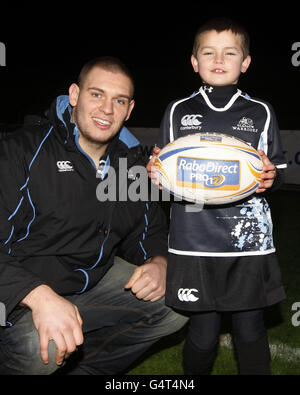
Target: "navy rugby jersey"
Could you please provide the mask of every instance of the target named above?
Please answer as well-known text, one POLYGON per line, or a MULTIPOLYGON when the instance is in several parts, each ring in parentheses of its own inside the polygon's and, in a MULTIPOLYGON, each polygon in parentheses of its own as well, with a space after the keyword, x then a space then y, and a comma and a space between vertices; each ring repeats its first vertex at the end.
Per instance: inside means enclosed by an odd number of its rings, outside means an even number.
MULTIPOLYGON (((281 146, 279 129, 273 109, 267 102, 252 98, 238 89, 236 85, 231 85, 223 87, 216 87, 204 85, 200 90, 189 97, 170 103, 163 117, 158 144, 160 148, 178 138, 189 134, 203 132, 213 132, 224 133, 242 139, 256 149, 262 149, 279 170, 287 167, 281 146)), ((262 195, 254 193, 245 200, 225 205, 212 206, 206 205, 202 208, 183 202, 172 203, 169 242, 169 252, 182 255, 205 256, 234 256, 268 254, 275 252, 272 233, 272 220, 269 206, 266 200, 262 195)))

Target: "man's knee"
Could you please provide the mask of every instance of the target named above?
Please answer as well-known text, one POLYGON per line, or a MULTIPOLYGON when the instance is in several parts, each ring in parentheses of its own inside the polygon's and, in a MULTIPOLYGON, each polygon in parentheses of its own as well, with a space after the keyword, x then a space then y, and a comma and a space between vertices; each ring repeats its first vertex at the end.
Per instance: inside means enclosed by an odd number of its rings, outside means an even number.
POLYGON ((188 321, 188 317, 184 315, 178 313, 170 309, 170 311, 167 316, 165 322, 166 329, 170 328, 169 329, 169 334, 176 332, 182 328, 188 321))
POLYGON ((26 355, 26 358, 31 358, 31 364, 24 366, 25 370, 23 374, 31 375, 49 375, 55 372, 59 367, 56 363, 56 347, 54 341, 50 340, 48 348, 49 359, 47 364, 43 363, 40 353, 40 345, 39 341, 31 348, 31 353, 26 355))
POLYGON ((0 373, 10 375, 47 375, 51 374, 58 369, 56 362, 56 347, 53 341, 49 341, 49 364, 43 364, 40 353, 40 343, 39 336, 37 331, 32 323, 30 312, 22 317, 12 328, 5 328, 1 334, 2 341, 0 353, 0 373))
POLYGON ((152 304, 152 323, 156 331, 160 332, 160 337, 165 336, 176 332, 182 328, 188 321, 188 317, 177 312, 165 305, 165 300, 166 299, 162 298, 158 301, 154 302, 146 302, 152 304))

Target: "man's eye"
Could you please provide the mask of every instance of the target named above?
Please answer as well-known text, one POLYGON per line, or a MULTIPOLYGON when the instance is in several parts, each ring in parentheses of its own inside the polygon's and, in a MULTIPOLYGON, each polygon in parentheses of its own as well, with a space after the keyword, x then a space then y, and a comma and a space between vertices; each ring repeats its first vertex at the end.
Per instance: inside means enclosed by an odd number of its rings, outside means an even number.
POLYGON ((124 99, 116 99, 116 102, 121 105, 124 105, 126 103, 124 99))
POLYGON ((99 93, 94 92, 93 94, 92 92, 92 96, 96 98, 100 98, 101 96, 101 94, 99 93))

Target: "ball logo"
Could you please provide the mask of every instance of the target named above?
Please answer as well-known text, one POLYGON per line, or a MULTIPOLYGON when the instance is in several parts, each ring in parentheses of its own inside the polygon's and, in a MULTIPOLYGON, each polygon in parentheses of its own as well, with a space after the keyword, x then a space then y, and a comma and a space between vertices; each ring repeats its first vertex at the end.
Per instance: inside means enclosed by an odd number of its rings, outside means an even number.
POLYGON ((196 289, 180 288, 178 291, 178 299, 183 302, 195 302, 199 300, 200 299, 193 294, 193 293, 197 293, 200 292, 196 289))
POLYGON ((209 189, 230 190, 234 191, 239 189, 240 185, 240 162, 237 160, 220 160, 185 157, 179 157, 177 163, 177 177, 176 181, 177 185, 183 187, 209 189))
POLYGON ((206 187, 212 187, 210 188, 216 187, 216 188, 222 185, 225 181, 225 176, 223 175, 214 175, 210 177, 204 182, 204 183, 206 187))

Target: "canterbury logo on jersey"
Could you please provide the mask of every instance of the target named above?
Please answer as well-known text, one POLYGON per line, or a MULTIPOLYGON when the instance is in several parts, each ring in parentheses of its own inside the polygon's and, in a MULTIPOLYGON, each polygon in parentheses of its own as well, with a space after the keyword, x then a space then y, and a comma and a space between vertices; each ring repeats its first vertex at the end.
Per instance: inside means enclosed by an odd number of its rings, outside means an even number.
POLYGON ((193 293, 197 293, 200 292, 196 289, 180 288, 178 291, 178 299, 183 302, 195 302, 199 300, 200 299, 193 294, 193 293))
POLYGON ((202 115, 198 114, 189 114, 182 117, 181 122, 182 128, 181 126, 180 130, 194 129, 192 130, 200 130, 201 128, 201 126, 199 126, 203 123, 198 119, 202 118, 202 115))
POLYGON ((59 172, 67 172, 74 171, 74 168, 71 162, 69 161, 58 161, 57 163, 57 167, 59 172))

